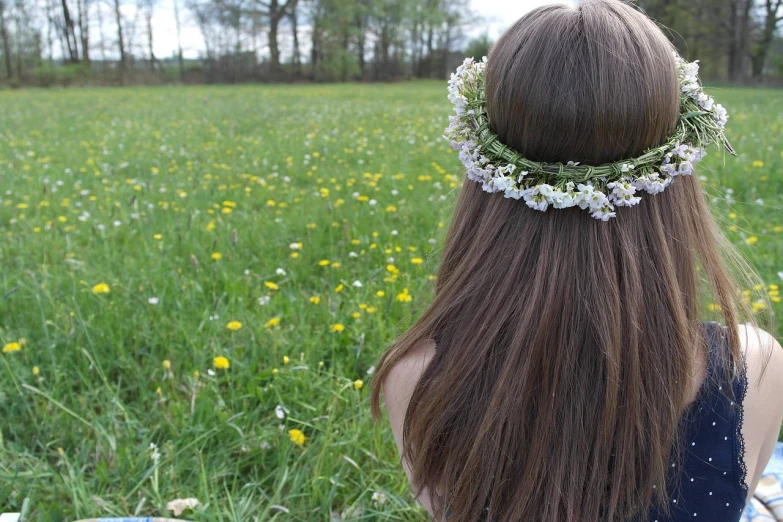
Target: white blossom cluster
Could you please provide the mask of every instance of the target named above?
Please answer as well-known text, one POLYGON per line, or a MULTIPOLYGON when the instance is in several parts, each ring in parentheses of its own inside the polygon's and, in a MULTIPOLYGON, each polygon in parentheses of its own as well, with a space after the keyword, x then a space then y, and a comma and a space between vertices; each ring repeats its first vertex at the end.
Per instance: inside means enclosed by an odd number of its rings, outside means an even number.
MULTIPOLYGON (((459 151, 459 158, 465 167, 468 179, 482 184, 483 190, 492 193, 503 193, 506 198, 521 199, 532 209, 545 211, 550 207, 557 209, 576 207, 589 211, 592 217, 604 221, 616 216, 615 207, 637 205, 642 199, 635 194, 640 190, 652 194, 661 193, 679 175, 693 174, 693 165, 703 158, 707 151, 690 144, 677 142, 665 155, 660 166, 651 171, 651 167, 640 168, 638 174, 634 172, 635 165, 628 163, 617 164, 619 180, 608 181, 605 177, 579 184, 562 179, 555 186, 545 183, 535 184, 529 172, 521 170, 514 164, 496 164, 482 152, 479 137, 475 131, 475 111, 470 107, 469 98, 483 91, 487 57, 478 62, 467 58, 451 76, 448 86, 448 96, 455 108, 444 135, 454 150, 459 151)), ((701 90, 697 80, 698 65, 686 63, 677 57, 683 91, 695 99, 703 109, 712 112, 717 122, 723 126, 727 117, 723 108, 701 90)), ((567 166, 577 166, 578 162, 569 161, 567 166)))
POLYGON ((683 93, 695 100, 701 109, 711 113, 714 119, 721 128, 724 128, 728 119, 728 114, 724 107, 720 104, 716 104, 713 98, 704 92, 699 82, 698 77, 699 65, 697 60, 693 62, 686 62, 674 51, 674 58, 677 66, 680 85, 683 93))

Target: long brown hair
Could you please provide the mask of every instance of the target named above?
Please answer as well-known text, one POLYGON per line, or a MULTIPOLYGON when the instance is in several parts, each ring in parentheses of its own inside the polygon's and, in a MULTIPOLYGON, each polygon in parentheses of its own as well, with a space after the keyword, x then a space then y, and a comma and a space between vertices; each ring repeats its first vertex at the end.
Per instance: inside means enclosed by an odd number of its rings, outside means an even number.
MULTIPOLYGON (((416 323, 383 356, 373 383, 373 410, 378 416, 380 387, 392 367, 412 349, 433 338, 437 351, 413 391, 405 419, 403 455, 411 469, 414 489, 429 492, 438 519, 461 522, 492 521, 623 521, 645 513, 653 506, 667 507, 667 475, 695 370, 707 352, 699 325, 700 293, 704 287, 719 306, 728 329, 732 358, 741 360, 737 328, 737 292, 721 256, 721 239, 695 176, 681 176, 662 194, 645 197, 636 208, 617 208, 617 218, 601 223, 577 209, 535 212, 518 201, 482 192, 479 183, 464 182, 445 243, 433 302, 416 323)), ((578 161, 593 165, 635 156, 663 142, 675 129, 679 112, 678 84, 671 46, 656 25, 632 7, 616 0, 589 0, 574 8, 563 5, 544 6, 523 17, 501 37, 490 53, 485 80, 489 120, 502 142, 537 161, 578 161)))

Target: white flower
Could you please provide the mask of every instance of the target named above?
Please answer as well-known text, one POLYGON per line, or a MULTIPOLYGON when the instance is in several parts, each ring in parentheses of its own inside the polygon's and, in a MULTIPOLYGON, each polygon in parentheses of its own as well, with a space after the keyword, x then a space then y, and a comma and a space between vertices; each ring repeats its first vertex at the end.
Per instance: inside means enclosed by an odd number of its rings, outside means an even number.
POLYGON ((490 182, 489 182, 496 191, 500 192, 504 192, 510 189, 515 188, 516 182, 513 178, 506 176, 494 177, 490 182))
POLYGON ((148 303, 152 305, 156 305, 159 304, 159 298, 157 297, 149 297, 148 299, 148 303))
POLYGON ((607 221, 611 218, 616 217, 616 214, 612 205, 605 205, 595 209, 591 212, 591 216, 595 218, 603 221, 607 221))
POLYGON ((686 160, 682 162, 681 162, 678 167, 677 173, 681 175, 688 175, 692 174, 693 170, 693 165, 690 161, 686 160))
POLYGON ((261 306, 266 306, 271 300, 271 296, 267 295, 266 296, 262 296, 258 298, 258 304, 261 306))
POLYGON ((159 462, 161 456, 158 450, 158 448, 156 444, 151 442, 148 449, 150 450, 151 454, 150 456, 153 462, 156 464, 159 462))
POLYGON ((545 194, 541 191, 547 192, 546 191, 551 189, 552 187, 546 184, 542 184, 531 188, 525 189, 522 194, 522 195, 528 207, 541 211, 546 211, 549 204, 545 194))
POLYGON ((285 414, 284 410, 281 405, 277 405, 275 409, 275 413, 277 418, 281 420, 285 418, 285 414))
POLYGON ((635 186, 633 186, 629 180, 625 179, 617 182, 612 182, 607 184, 607 188, 611 190, 611 192, 608 197, 613 204, 617 206, 633 206, 637 204, 641 201, 641 198, 634 196, 637 190, 635 186))
POLYGON ((301 248, 299 243, 295 242, 290 244, 289 247, 292 250, 298 250, 301 248))
POLYGON ((360 280, 355 280, 352 284, 352 286, 358 288, 362 288, 363 286, 363 285, 360 280))
POLYGON ((357 258, 359 255, 355 252, 352 251, 347 255, 351 258, 357 258))
POLYGON ((671 177, 662 177, 657 173, 649 173, 635 179, 630 183, 638 190, 643 190, 650 194, 657 194, 663 191, 671 183, 672 179, 671 177))
POLYGON ((285 276, 286 274, 285 270, 281 268, 277 268, 276 270, 276 274, 280 276, 285 276))

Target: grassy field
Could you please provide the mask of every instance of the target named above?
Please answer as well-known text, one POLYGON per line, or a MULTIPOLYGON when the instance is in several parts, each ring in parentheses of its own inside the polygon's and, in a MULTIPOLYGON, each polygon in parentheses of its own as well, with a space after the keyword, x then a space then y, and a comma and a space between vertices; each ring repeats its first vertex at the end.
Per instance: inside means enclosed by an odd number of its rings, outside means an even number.
MULTIPOLYGON (((460 163, 440 137, 450 109, 441 82, 392 85, 159 88, 0 92, 0 355, 0 511, 18 511, 28 497, 32 521, 58 521, 98 515, 164 515, 170 500, 195 496, 202 505, 184 514, 193 520, 424 520, 423 512, 412 504, 388 429, 372 423, 368 410, 368 386, 378 355, 426 304, 453 195, 461 180, 460 163)), ((723 158, 714 148, 700 171, 722 227, 760 272, 765 284, 745 291, 757 312, 783 311, 778 294, 783 262, 783 91, 712 89, 712 93, 730 110, 729 135, 740 156, 723 158)))

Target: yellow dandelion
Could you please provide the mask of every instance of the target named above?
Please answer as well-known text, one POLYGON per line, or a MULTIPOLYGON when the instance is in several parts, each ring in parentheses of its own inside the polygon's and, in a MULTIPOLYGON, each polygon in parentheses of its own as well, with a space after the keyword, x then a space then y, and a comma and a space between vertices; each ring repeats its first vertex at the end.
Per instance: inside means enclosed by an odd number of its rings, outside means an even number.
POLYGON ((309 302, 315 305, 318 305, 320 302, 320 297, 318 296, 313 296, 309 298, 309 302))
POLYGON ((36 377, 40 375, 40 369, 37 365, 32 368, 32 372, 33 376, 37 376, 36 377))
POLYGON ((335 288, 335 292, 339 293, 343 291, 344 289, 344 285, 341 283, 335 288))
POLYGON ((754 160, 752 164, 754 166, 752 167, 760 168, 764 167, 764 162, 760 160, 754 160))
POLYGON ((290 359, 289 356, 285 355, 283 357, 283 363, 284 365, 288 365, 290 363, 290 359))
POLYGON ((269 289, 274 291, 279 290, 279 286, 275 283, 273 282, 267 281, 263 284, 269 289))
POLYGON ((343 324, 338 323, 337 324, 333 324, 330 328, 331 332, 335 333, 339 333, 343 332, 345 328, 343 324))
POLYGON ((383 297, 385 296, 385 292, 382 290, 380 290, 376 292, 376 295, 379 297, 383 297))
POLYGON ((107 294, 110 292, 110 288, 108 284, 104 283, 98 283, 92 287, 92 292, 96 294, 107 294))
POLYGON ((755 245, 758 241, 759 238, 756 236, 751 236, 746 239, 746 243, 750 245, 755 245))
POLYGON ((22 348, 22 344, 18 342, 11 342, 6 344, 5 344, 2 350, 3 353, 8 353, 20 351, 22 348))
POLYGON ((242 323, 238 321, 231 321, 226 326, 229 330, 236 331, 242 328, 242 323))
POLYGON ((411 261, 412 264, 419 265, 423 263, 423 259, 421 258, 412 258, 411 261))
POLYGON ((319 266, 328 266, 332 263, 327 259, 325 259, 318 262, 319 266))
POLYGON ((396 299, 401 302, 408 302, 412 301, 412 296, 408 293, 408 288, 404 288, 403 291, 396 296, 396 299))
POLYGON ((171 368, 171 364, 170 360, 165 360, 162 362, 162 366, 164 370, 169 371, 171 368))
POLYGON ((226 370, 230 368, 230 362, 226 357, 222 356, 218 356, 214 358, 213 363, 214 368, 220 370, 226 370))
POLYGON ((275 317, 266 322, 265 327, 270 328, 277 326, 280 324, 281 320, 279 317, 275 317))
POLYGON ((306 436, 301 430, 297 429, 292 429, 288 431, 290 441, 299 446, 303 445, 306 440, 306 436))
POLYGON ((162 234, 158 233, 159 234, 154 234, 153 237, 156 240, 162 240, 163 236, 162 234))
POLYGON ((362 388, 364 383, 363 382, 361 379, 358 379, 353 382, 353 387, 357 390, 363 389, 362 388))

